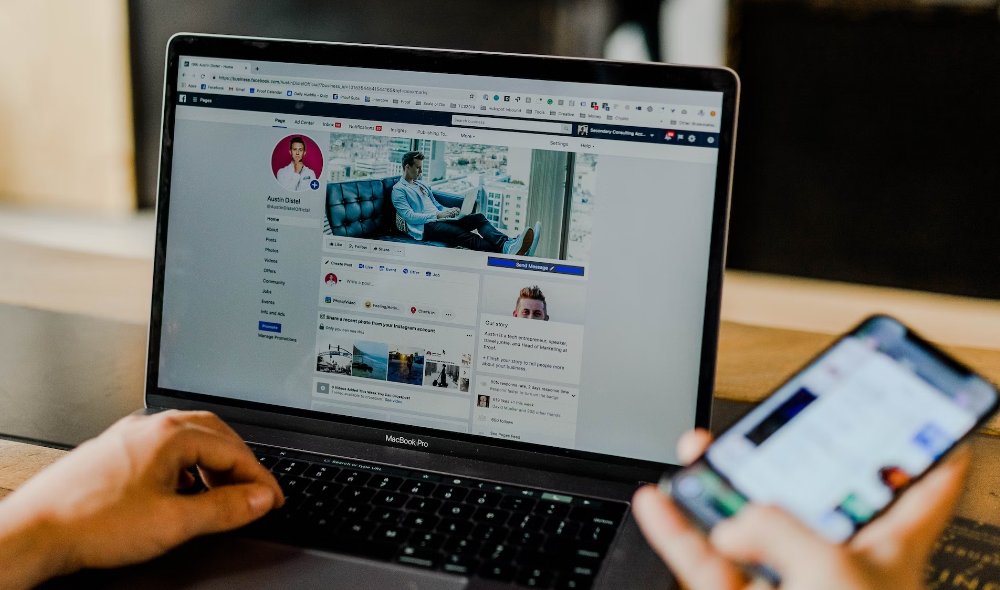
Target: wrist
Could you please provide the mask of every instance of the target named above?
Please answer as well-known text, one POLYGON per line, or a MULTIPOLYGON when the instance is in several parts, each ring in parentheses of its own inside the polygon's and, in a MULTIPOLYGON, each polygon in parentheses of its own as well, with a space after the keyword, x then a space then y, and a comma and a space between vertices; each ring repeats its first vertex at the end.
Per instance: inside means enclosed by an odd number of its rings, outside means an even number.
POLYGON ((12 590, 33 587, 45 580, 72 571, 60 529, 55 520, 43 511, 34 510, 29 506, 19 506, 15 495, 0 503, 0 563, 5 564, 0 574, 0 590, 12 590))

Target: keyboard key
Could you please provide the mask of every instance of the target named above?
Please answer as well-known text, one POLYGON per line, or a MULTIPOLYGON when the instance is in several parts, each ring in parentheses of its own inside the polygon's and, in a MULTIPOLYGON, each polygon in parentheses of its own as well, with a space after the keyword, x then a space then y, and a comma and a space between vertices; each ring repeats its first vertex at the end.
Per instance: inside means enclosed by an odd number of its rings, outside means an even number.
POLYGON ((616 527, 599 524, 587 524, 582 529, 580 535, 581 545, 591 547, 600 547, 607 546, 612 540, 616 531, 616 527))
POLYGON ((367 538, 375 529, 376 525, 368 522, 361 521, 354 519, 345 520, 337 530, 337 534, 343 537, 362 539, 367 538))
POLYGON ((507 543, 520 546, 520 547, 533 549, 541 546, 545 539, 545 535, 539 532, 516 530, 508 536, 507 543))
POLYGON ((349 484, 358 486, 362 486, 371 478, 371 474, 367 472, 361 471, 343 470, 333 479, 338 483, 349 484))
POLYGON ((514 578, 515 568, 511 564, 489 563, 480 569, 479 574, 482 578, 508 582, 514 578))
POLYGON ((532 531, 540 531, 545 519, 537 515, 517 515, 509 521, 509 526, 517 530, 532 531))
POLYGON ((311 478, 326 481, 332 481, 335 475, 339 472, 338 468, 320 464, 312 464, 304 471, 303 476, 311 478))
POLYGON ((478 568, 480 562, 474 558, 453 554, 445 557, 442 567, 443 571, 463 575, 472 575, 478 568))
POLYGON ((581 523, 564 520, 548 519, 541 530, 551 537, 564 540, 569 539, 575 539, 582 527, 581 523))
POLYGON ((471 557, 477 555, 482 546, 481 542, 465 538, 450 537, 444 545, 444 549, 445 553, 450 555, 471 557))
POLYGON ((314 544, 323 541, 333 535, 334 531, 341 523, 340 519, 327 515, 311 517, 305 524, 305 528, 304 533, 296 532, 303 535, 305 541, 314 544))
POLYGON ((377 493, 371 501, 371 503, 377 506, 383 506, 393 508, 400 508, 404 506, 409 498, 404 494, 397 492, 384 491, 377 493))
POLYGON ((559 590, 587 590, 592 586, 594 577, 596 573, 596 569, 585 567, 575 567, 571 570, 560 575, 554 587, 559 590))
POLYGON ((487 543, 480 552, 480 556, 490 564, 497 563, 511 563, 516 552, 516 548, 500 543, 487 543))
POLYGON ((556 590, 588 590, 592 585, 593 579, 587 577, 572 575, 567 576, 560 576, 555 585, 556 590))
POLYGON ((552 560, 557 563, 567 563, 582 567, 589 567, 596 570, 604 556, 604 551, 595 550, 579 547, 574 547, 570 546, 554 551, 547 550, 545 554, 551 556, 552 560))
POLYGON ((436 567, 440 562, 442 557, 438 552, 419 549, 414 547, 404 547, 402 551, 397 555, 396 561, 406 564, 431 569, 436 567))
POLYGON ((426 496, 430 494, 432 490, 436 487, 434 483, 426 481, 409 480, 404 483, 400 490, 407 494, 417 496, 426 496))
POLYGON ((503 494, 514 494, 519 493, 519 489, 512 486, 487 482, 479 482, 474 485, 469 487, 479 490, 495 492, 503 494))
POLYGON ((358 502, 369 502, 374 496, 376 491, 368 488, 358 487, 354 485, 347 485, 339 495, 339 498, 343 500, 358 502))
POLYGON ((471 532, 471 538, 486 542, 499 543, 505 541, 510 531, 504 527, 486 524, 480 524, 471 532))
POLYGON ((473 521, 500 526, 506 523, 511 513, 505 511, 484 507, 477 510, 473 516, 473 521))
POLYGON ((499 502, 502 498, 501 494, 477 490, 473 490, 465 499, 465 503, 480 507, 496 507, 499 502))
POLYGON ((439 514, 444 517, 455 518, 462 520, 466 520, 470 518, 476 509, 470 505, 459 504, 455 502, 446 502, 439 510, 439 514))
POLYGON ((434 498, 459 502, 465 498, 469 491, 468 489, 456 486, 440 485, 433 491, 432 496, 434 498))
POLYGON ((304 461, 287 459, 281 459, 272 469, 272 473, 293 476, 298 476, 304 473, 310 464, 304 461))
POLYGON ((311 485, 312 480, 303 478, 287 476, 282 478, 279 482, 280 487, 287 493, 285 494, 303 493, 305 489, 311 485))
POLYGON ((396 543, 401 545, 409 535, 409 530, 391 525, 380 525, 375 531, 372 536, 373 542, 387 543, 396 543))
POLYGON ((468 522, 444 517, 437 527, 436 530, 447 535, 462 537, 466 537, 472 529, 472 524, 468 522))
POLYGON ((266 469, 270 470, 280 459, 277 457, 265 455, 257 454, 257 458, 261 465, 266 469))
POLYGON ((364 518, 372 511, 372 507, 366 503, 354 502, 343 502, 334 510, 333 515, 337 517, 349 519, 355 519, 359 520, 364 518))
POLYGON ((402 478, 390 476, 377 476, 368 481, 368 486, 379 490, 390 491, 396 491, 401 486, 403 482, 402 478))
POLYGON ((393 524, 399 521, 402 514, 400 510, 384 508, 378 508, 369 515, 369 520, 382 524, 393 524))
POLYGON ((339 502, 331 497, 319 495, 320 496, 309 496, 302 504, 299 508, 300 511, 312 512, 318 515, 330 515, 339 502))
POLYGON ((306 500, 307 496, 300 493, 293 493, 285 492, 285 503, 279 511, 290 515, 296 512, 301 504, 306 500))
POLYGON ((570 506, 564 503, 543 501, 536 505, 534 512, 536 514, 547 517, 555 517, 560 518, 566 516, 570 510, 570 506))
POLYGON ((433 530, 437 525, 440 520, 438 517, 432 515, 416 512, 412 512, 407 514, 403 522, 404 525, 415 529, 424 530, 433 530))
POLYGON ((440 534, 421 531, 414 531, 407 541, 407 545, 413 547, 420 549, 435 550, 439 549, 445 541, 445 537, 440 534))
POLYGON ((584 524, 602 524, 615 527, 620 523, 621 519, 620 515, 617 515, 612 512, 603 510, 597 510, 590 508, 578 507, 571 510, 567 519, 584 524))
POLYGON ((343 485, 324 481, 315 481, 306 488, 305 493, 312 495, 323 495, 331 497, 335 497, 344 487, 343 485))
POLYGON ((517 583, 524 586, 538 588, 546 588, 550 587, 554 576, 552 570, 541 568, 522 568, 516 578, 517 583))
POLYGON ((409 510, 423 513, 432 514, 436 513, 440 507, 442 503, 440 500, 430 499, 426 498, 414 497, 407 503, 406 508, 409 510))
POLYGON ((525 497, 507 496, 501 500, 498 507, 502 509, 517 512, 531 512, 537 502, 537 500, 525 497))

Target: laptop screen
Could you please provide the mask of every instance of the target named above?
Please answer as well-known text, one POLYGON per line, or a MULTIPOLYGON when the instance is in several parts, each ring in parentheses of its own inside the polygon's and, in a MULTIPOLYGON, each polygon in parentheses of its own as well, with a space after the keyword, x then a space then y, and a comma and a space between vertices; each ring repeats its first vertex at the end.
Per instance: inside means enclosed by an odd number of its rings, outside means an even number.
MULTIPOLYGON (((423 428, 496 440, 675 464, 675 441, 695 423, 723 105, 723 93, 418 72, 218 59, 183 54, 178 60, 157 384, 162 388, 319 412, 348 421, 423 428)), ((398 441, 419 447, 419 436, 398 441)))

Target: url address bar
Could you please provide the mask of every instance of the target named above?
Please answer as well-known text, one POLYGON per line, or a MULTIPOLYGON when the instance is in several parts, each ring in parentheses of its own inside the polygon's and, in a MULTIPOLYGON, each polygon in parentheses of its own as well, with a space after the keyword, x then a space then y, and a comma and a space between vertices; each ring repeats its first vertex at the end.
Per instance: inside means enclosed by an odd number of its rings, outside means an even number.
POLYGON ((389 95, 403 98, 416 97, 414 98, 429 97, 460 99, 468 99, 474 96, 476 92, 458 89, 448 89, 379 84, 350 81, 331 81, 315 79, 280 77, 276 76, 250 75, 218 74, 218 81, 223 82, 262 86, 268 86, 292 89, 310 89, 323 90, 331 92, 351 92, 389 95))

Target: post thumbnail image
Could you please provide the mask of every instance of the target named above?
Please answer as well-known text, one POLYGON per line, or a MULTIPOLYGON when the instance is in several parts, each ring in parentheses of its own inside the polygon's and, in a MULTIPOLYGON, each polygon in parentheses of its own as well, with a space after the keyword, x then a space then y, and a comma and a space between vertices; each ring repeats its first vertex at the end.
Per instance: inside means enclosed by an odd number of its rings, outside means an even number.
POLYGON ((424 351, 415 347, 407 346, 391 345, 389 353, 388 381, 422 386, 424 369, 424 351))
POLYGON ((585 262, 589 260, 592 220, 596 196, 597 155, 513 147, 343 133, 330 133, 325 175, 326 209, 325 234, 422 245, 585 262), (368 200, 374 207, 356 206, 368 200), (427 219, 442 213, 441 218, 427 219))
POLYGON ((317 337, 316 371, 320 373, 348 376, 409 385, 468 392, 470 381, 471 354, 463 354, 461 365, 443 361, 425 361, 426 356, 441 357, 441 352, 429 351, 419 346, 391 344, 351 338, 329 330, 320 330, 317 337))
POLYGON ((427 386, 440 389, 448 389, 463 392, 469 392, 469 369, 461 367, 457 365, 438 361, 427 361, 424 379, 424 386, 427 386))

